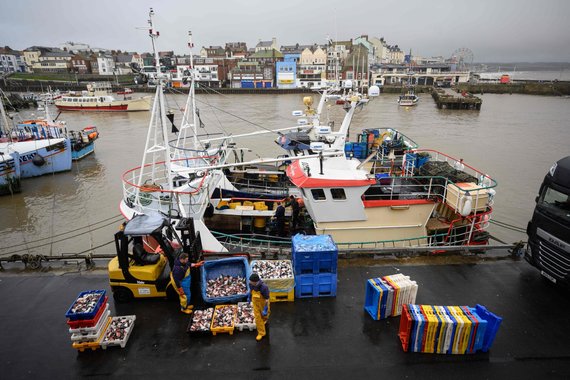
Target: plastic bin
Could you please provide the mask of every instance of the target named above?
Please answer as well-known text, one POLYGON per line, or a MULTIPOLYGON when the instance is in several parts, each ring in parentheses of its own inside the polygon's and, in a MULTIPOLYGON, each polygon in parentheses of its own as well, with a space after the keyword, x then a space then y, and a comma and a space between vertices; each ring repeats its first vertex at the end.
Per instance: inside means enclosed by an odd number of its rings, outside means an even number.
POLYGON ((212 318, 210 330, 214 336, 218 333, 228 333, 232 336, 235 328, 235 324, 237 312, 237 308, 236 305, 217 305, 214 310, 214 313, 212 318), (231 326, 228 326, 214 327, 214 322, 216 315, 221 308, 225 308, 227 307, 232 308, 233 310, 233 317, 232 321, 231 326))
POLYGON ((240 306, 248 304, 248 302, 239 302, 237 305, 238 309, 237 310, 237 314, 236 318, 235 327, 238 331, 242 331, 247 330, 252 331, 256 330, 255 318, 254 318, 252 323, 239 323, 239 312, 240 306))
POLYGON ((336 273, 338 264, 338 249, 330 235, 306 235, 296 234, 292 240, 292 259, 295 275, 305 274, 336 273))
POLYGON ((95 318, 95 325, 90 327, 69 328, 69 334, 76 334, 89 335, 94 333, 99 330, 100 326, 104 319, 110 316, 109 304, 105 303, 101 310, 101 314, 98 313, 99 318, 95 318))
MULTIPOLYGON (((71 329, 77 329, 82 328, 95 327, 97 323, 103 314, 107 307, 99 307, 97 314, 91 319, 81 319, 72 321, 68 319, 67 323, 71 329)), ((106 305, 109 297, 105 296, 102 303, 106 305)))
POLYGON ((294 288, 292 288, 288 291, 270 291, 270 303, 279 302, 294 302, 294 288))
POLYGON ((293 273, 293 266, 290 260, 252 260, 250 270, 253 274, 255 265, 265 262, 269 262, 272 261, 287 264, 291 267, 292 276, 284 278, 269 278, 261 277, 262 281, 269 287, 270 291, 277 292, 287 292, 293 289, 295 285, 295 279, 293 273))
POLYGON ((412 327, 412 318, 408 309, 408 305, 403 305, 402 312, 400 320, 399 331, 398 335, 401 341, 404 352, 408 352, 410 344, 410 340, 412 327))
POLYGON ((97 314, 103 303, 106 297, 106 290, 90 290, 86 291, 80 293, 76 299, 71 305, 65 315, 70 321, 83 320, 90 320, 94 318, 97 314), (78 299, 89 294, 95 294, 99 295, 96 305, 89 312, 75 313, 71 311, 77 300, 78 299))
POLYGON ((206 261, 201 268, 201 289, 203 300, 208 303, 215 304, 236 302, 247 297, 249 290, 249 283, 248 279, 250 274, 250 268, 246 258, 242 257, 238 257, 234 258, 229 258, 210 261, 206 261), (207 286, 207 281, 220 276, 221 275, 238 276, 246 278, 246 293, 222 297, 208 297, 206 292, 207 286))
POLYGON ((477 304, 475 310, 479 317, 487 321, 486 329, 481 347, 481 352, 487 352, 493 343, 499 328, 502 321, 502 318, 488 311, 483 305, 477 304))
POLYGON ((326 297, 332 297, 336 296, 337 284, 337 274, 316 274, 299 275, 296 277, 295 294, 296 299, 297 298, 326 297))
POLYGON ((136 318, 136 315, 128 315, 126 316, 118 316, 112 317, 110 322, 104 332, 103 337, 100 343, 101 347, 105 349, 110 346, 120 346, 121 348, 125 348, 127 342, 132 332, 136 318), (107 334, 109 330, 115 321, 120 318, 125 318, 131 321, 130 326, 126 328, 126 334, 122 339, 112 340, 107 339, 107 334))

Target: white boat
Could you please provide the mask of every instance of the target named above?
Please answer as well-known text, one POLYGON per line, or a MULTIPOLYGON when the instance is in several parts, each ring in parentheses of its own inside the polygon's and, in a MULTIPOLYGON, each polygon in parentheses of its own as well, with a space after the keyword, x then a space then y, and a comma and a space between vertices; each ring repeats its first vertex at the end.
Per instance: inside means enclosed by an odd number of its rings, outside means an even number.
POLYGON ((100 83, 94 82, 87 85, 87 91, 83 91, 80 95, 67 95, 55 100, 54 104, 61 110, 78 111, 103 112, 134 111, 149 111, 152 101, 151 97, 147 96, 140 98, 134 98, 127 97, 125 93, 122 99, 116 99, 111 92, 111 86, 109 82, 100 83))
POLYGON ((406 92, 406 93, 399 96, 398 103, 400 106, 404 106, 408 107, 417 105, 419 101, 419 97, 415 94, 413 90, 410 90, 406 92))

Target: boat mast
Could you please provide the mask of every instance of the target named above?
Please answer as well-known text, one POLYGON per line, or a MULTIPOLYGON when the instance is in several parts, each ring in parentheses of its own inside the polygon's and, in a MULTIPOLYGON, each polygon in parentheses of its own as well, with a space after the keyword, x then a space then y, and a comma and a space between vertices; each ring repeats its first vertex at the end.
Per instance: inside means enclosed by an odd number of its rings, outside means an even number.
POLYGON ((150 7, 149 16, 149 37, 151 38, 153 51, 155 59, 157 84, 146 141, 135 197, 137 204, 141 207, 139 193, 145 173, 145 165, 151 164, 150 167, 152 171, 151 179, 154 185, 157 179, 157 165, 153 164, 164 160, 167 182, 167 189, 172 188, 172 176, 170 154, 170 150, 168 142, 167 118, 166 116, 164 92, 165 75, 160 71, 160 62, 158 52, 155 45, 155 41, 159 36, 159 32, 155 30, 152 19, 154 12, 150 7))
POLYGON ((0 127, 0 132, 2 132, 7 135, 11 132, 10 124, 8 120, 8 117, 5 110, 4 105, 3 96, 4 98, 5 94, 0 88, 0 112, 2 120, 2 124, 0 127))
MULTIPOLYGON (((190 50, 190 71, 189 69, 191 83, 183 116, 181 128, 177 140, 177 148, 184 148, 185 142, 188 134, 187 130, 192 127, 194 138, 193 137, 194 144, 194 150, 198 151, 199 144, 197 135, 198 135, 197 127, 198 119, 196 110, 195 89, 195 69, 193 59, 193 54, 192 49, 194 46, 192 39, 192 32, 188 31, 188 46, 190 50), (192 114, 192 123, 189 122, 190 116, 190 111, 192 114)), ((180 153, 174 153, 178 155, 180 153)))

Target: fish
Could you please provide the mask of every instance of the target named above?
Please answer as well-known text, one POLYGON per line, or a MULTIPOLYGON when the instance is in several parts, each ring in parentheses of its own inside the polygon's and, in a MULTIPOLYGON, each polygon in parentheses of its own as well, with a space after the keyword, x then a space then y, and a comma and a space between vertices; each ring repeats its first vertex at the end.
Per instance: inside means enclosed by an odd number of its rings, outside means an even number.
POLYGON ((93 311, 97 305, 101 297, 101 293, 87 293, 76 299, 74 303, 70 309, 72 313, 89 313, 93 311))
POLYGON ((273 279, 284 279, 293 277, 293 271, 292 266, 290 260, 258 260, 252 263, 252 272, 257 273, 262 280, 273 279))
POLYGON ((225 297, 248 293, 247 292, 247 288, 246 281, 245 277, 237 276, 225 276, 221 275, 213 279, 207 280, 206 293, 207 297, 214 298, 225 297))
POLYGON ((194 311, 192 319, 192 323, 189 331, 195 332, 204 331, 209 331, 211 323, 214 310, 213 308, 209 308, 204 310, 198 310, 194 311))
POLYGON ((212 327, 230 327, 234 326, 234 323, 237 312, 237 307, 234 305, 225 305, 219 307, 215 309, 214 317, 213 318, 212 327))

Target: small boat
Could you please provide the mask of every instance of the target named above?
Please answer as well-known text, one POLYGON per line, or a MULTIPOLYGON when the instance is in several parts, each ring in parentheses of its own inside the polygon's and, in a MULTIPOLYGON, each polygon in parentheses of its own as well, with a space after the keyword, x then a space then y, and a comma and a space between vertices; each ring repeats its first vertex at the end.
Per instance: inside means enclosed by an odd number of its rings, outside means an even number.
POLYGON ((94 152, 95 147, 94 144, 95 140, 99 138, 99 132, 95 126, 89 126, 84 128, 80 131, 69 131, 69 137, 71 141, 72 153, 72 160, 75 161, 79 160, 94 152))
POLYGON ((80 95, 71 95, 64 96, 54 102, 59 110, 78 111, 105 112, 128 111, 149 111, 151 104, 151 97, 148 96, 140 98, 132 99, 125 96, 124 99, 117 99, 112 95, 110 83, 96 83, 94 82, 87 85, 87 91, 83 91, 80 95))
POLYGON ((118 96, 119 95, 129 95, 133 93, 134 91, 132 89, 128 88, 123 88, 125 89, 116 92, 118 96))
POLYGON ((401 106, 408 106, 406 107, 412 106, 416 106, 419 101, 419 97, 415 94, 413 90, 410 90, 406 92, 406 93, 399 96, 398 103, 401 106))
POLYGON ((0 155, 9 156, 16 152, 19 156, 20 170, 21 178, 26 178, 40 176, 42 175, 71 170, 72 159, 71 158, 71 148, 69 139, 65 138, 48 139, 16 142, 0 142, 0 155))

